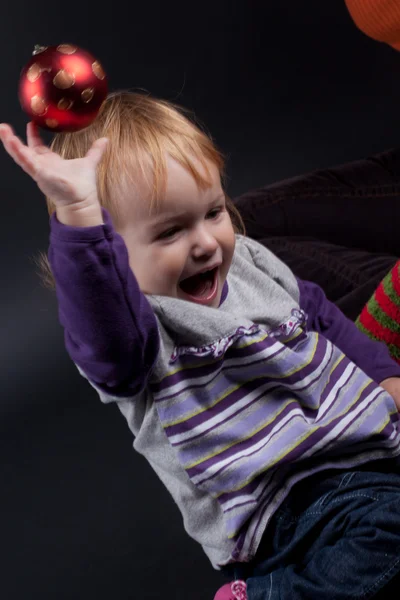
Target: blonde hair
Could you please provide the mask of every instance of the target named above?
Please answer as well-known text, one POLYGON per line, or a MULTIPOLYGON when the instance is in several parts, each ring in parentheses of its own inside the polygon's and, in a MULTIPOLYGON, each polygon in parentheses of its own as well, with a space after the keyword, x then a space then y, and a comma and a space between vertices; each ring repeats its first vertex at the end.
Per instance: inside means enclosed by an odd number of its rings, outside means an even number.
MULTIPOLYGON (((147 181, 152 190, 149 211, 157 210, 165 191, 167 178, 166 155, 167 153, 191 174, 200 188, 209 187, 212 183, 207 161, 213 163, 218 169, 223 183, 225 179, 225 161, 223 156, 214 144, 211 137, 204 132, 189 111, 172 103, 154 98, 145 93, 122 90, 109 94, 98 116, 90 126, 78 132, 56 134, 49 147, 65 159, 79 158, 84 157, 95 140, 105 136, 110 140, 97 169, 97 185, 100 204, 109 211, 114 224, 124 218, 119 199, 126 189, 133 189, 141 176, 147 181), (201 173, 196 166, 197 161, 203 168, 201 173)), ((46 253, 40 252, 38 257, 34 259, 39 269, 39 275, 45 287, 54 290, 56 285, 46 253)), ((226 197, 227 209, 230 215, 235 233, 245 234, 245 227, 240 214, 231 199, 226 197)), ((49 216, 53 214, 56 208, 50 198, 46 197, 49 216)))

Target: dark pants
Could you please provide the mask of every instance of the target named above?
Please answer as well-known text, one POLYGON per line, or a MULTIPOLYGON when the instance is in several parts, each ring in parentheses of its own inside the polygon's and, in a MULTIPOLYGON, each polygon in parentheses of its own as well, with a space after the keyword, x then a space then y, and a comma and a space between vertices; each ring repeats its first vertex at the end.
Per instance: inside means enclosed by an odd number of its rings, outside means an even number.
POLYGON ((398 460, 373 462, 355 471, 329 471, 313 476, 298 484, 274 516, 253 562, 247 565, 236 565, 230 572, 231 578, 247 580, 248 600, 316 600, 320 598, 335 600, 367 599, 371 598, 393 600, 399 598, 400 544, 400 464, 398 460))
POLYGON ((266 246, 287 264, 298 277, 315 282, 321 286, 329 300, 336 303, 347 316, 354 320, 359 314, 379 283, 395 263, 400 254, 400 150, 392 150, 370 158, 329 169, 318 171, 252 191, 236 199, 235 203, 244 220, 248 235, 266 246))

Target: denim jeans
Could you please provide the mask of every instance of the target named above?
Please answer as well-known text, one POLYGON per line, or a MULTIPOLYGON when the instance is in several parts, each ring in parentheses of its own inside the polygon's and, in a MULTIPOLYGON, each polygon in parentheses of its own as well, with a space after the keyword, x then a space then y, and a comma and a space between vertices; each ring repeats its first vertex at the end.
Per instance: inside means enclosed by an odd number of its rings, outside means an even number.
POLYGON ((289 266, 297 276, 320 285, 329 299, 337 305, 348 318, 355 320, 384 276, 390 271, 400 255, 400 150, 395 149, 361 160, 331 168, 317 171, 260 188, 242 195, 234 201, 246 225, 247 234, 267 247, 289 266))
POLYGON ((396 577, 400 570, 400 459, 370 463, 356 470, 336 471, 331 470, 314 475, 295 486, 287 499, 275 514, 265 533, 254 560, 247 564, 237 564, 225 569, 226 573, 230 578, 247 580, 248 600, 315 600, 319 599, 340 600, 379 598, 392 599, 400 597, 400 582, 396 577))

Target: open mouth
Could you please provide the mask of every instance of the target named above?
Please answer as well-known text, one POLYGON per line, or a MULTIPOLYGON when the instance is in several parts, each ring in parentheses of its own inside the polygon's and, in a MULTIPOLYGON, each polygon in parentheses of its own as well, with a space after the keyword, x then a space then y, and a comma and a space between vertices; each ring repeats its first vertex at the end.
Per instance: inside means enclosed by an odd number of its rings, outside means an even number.
POLYGON ((192 301, 200 303, 208 303, 215 298, 218 286, 218 267, 217 267, 209 271, 186 278, 179 283, 180 288, 192 301))

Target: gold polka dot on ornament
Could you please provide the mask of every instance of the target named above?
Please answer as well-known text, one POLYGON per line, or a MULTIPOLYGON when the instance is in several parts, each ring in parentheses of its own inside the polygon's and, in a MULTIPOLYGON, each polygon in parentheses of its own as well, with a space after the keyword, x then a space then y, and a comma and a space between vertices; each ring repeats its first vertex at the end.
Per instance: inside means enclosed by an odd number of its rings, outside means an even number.
POLYGON ((28 70, 26 74, 28 81, 32 83, 36 81, 40 78, 42 71, 41 67, 38 63, 34 63, 28 70))
POLYGON ((83 102, 85 102, 87 104, 91 101, 94 95, 94 91, 95 91, 93 87, 89 88, 86 88, 86 89, 82 91, 81 95, 83 102))
POLYGON ((75 78, 74 74, 69 72, 62 68, 55 76, 53 80, 54 85, 59 89, 67 89, 71 87, 75 84, 75 78))
POLYGON ((78 49, 77 46, 70 44, 61 44, 57 46, 57 51, 61 52, 60 53, 69 55, 74 54, 77 50, 78 49))
POLYGON ((36 115, 39 116, 43 116, 48 110, 48 105, 43 98, 37 95, 36 95, 31 98, 31 99, 30 103, 32 112, 36 115))
POLYGON ((45 122, 47 126, 53 129, 57 127, 59 124, 57 120, 55 119, 46 119, 45 122))
POLYGON ((57 105, 58 109, 68 111, 66 110, 70 110, 74 103, 73 100, 70 100, 66 98, 61 98, 63 99, 60 99, 57 105))
POLYGON ((105 77, 106 76, 104 71, 101 65, 98 61, 95 61, 92 65, 92 70, 94 74, 98 79, 103 80, 105 77))

